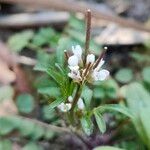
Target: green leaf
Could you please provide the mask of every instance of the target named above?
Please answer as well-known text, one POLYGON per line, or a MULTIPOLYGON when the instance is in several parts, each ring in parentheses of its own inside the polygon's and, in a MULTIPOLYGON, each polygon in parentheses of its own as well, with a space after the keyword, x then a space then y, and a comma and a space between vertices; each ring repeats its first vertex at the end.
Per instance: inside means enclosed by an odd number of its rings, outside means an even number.
POLYGON ((38 51, 37 56, 37 62, 34 68, 34 70, 44 72, 46 72, 48 68, 52 65, 53 65, 54 61, 54 55, 52 54, 50 55, 43 51, 38 51))
POLYGON ((63 38, 60 38, 58 42, 58 46, 56 50, 56 62, 62 65, 63 66, 65 58, 64 60, 65 57, 64 52, 64 50, 68 50, 71 49, 72 43, 71 39, 66 37, 61 37, 63 38))
POLYGON ((20 52, 21 50, 27 46, 30 40, 33 36, 34 35, 32 30, 27 30, 13 35, 8 39, 8 44, 11 49, 16 52, 20 52))
POLYGON ((43 46, 45 44, 51 43, 52 40, 54 40, 52 39, 56 37, 56 32, 51 28, 41 28, 35 35, 33 39, 32 44, 36 45, 37 46, 43 46))
POLYGON ((59 72, 54 69, 56 68, 49 67, 49 69, 47 71, 48 75, 50 75, 52 79, 54 79, 56 83, 59 83, 57 84, 62 85, 64 80, 64 78, 59 72))
POLYGON ((52 110, 64 101, 62 98, 60 98, 56 100, 49 105, 49 110, 52 110))
POLYGON ((34 123, 27 120, 23 120, 21 119, 19 120, 21 124, 20 125, 18 128, 19 131, 22 136, 27 137, 31 136, 32 133, 33 135, 36 125, 34 123))
POLYGON ((34 108, 34 97, 33 99, 32 95, 28 94, 22 94, 18 96, 17 99, 16 104, 18 108, 18 110, 22 113, 26 113, 27 114, 32 112, 34 108))
POLYGON ((93 149, 94 150, 123 150, 125 149, 116 148, 118 147, 106 146, 100 146, 93 149))
POLYGON ((150 96, 149 94, 144 88, 141 84, 135 82, 135 83, 130 84, 126 87, 126 91, 125 95, 127 102, 128 106, 130 110, 134 116, 132 119, 132 121, 139 135, 145 144, 150 148, 150 142, 149 144, 150 138, 150 131, 149 133, 150 127, 150 122, 148 118, 149 118, 150 102, 150 96))
POLYGON ((38 125, 36 125, 33 131, 30 136, 31 136, 32 141, 33 140, 37 140, 44 136, 45 133, 45 129, 42 127, 38 125))
POLYGON ((106 124, 102 116, 98 111, 94 111, 94 115, 98 126, 100 131, 103 133, 106 131, 106 124))
POLYGON ((142 76, 144 81, 150 84, 150 67, 145 67, 142 72, 142 76))
POLYGON ((41 87, 43 88, 39 88, 38 91, 40 94, 47 95, 52 97, 56 97, 60 96, 60 89, 56 87, 41 87))
POLYGON ((42 110, 43 118, 46 120, 52 120, 55 116, 56 115, 54 110, 50 110, 49 107, 49 105, 45 105, 47 106, 44 106, 42 110))
POLYGON ((7 118, 1 117, 0 120, 0 135, 4 135, 8 134, 13 131, 16 127, 15 125, 10 122, 12 121, 7 118))
POLYGON ((94 98, 99 99, 103 99, 105 96, 105 92, 104 88, 98 87, 97 86, 94 90, 93 94, 94 98))
POLYGON ((27 144, 21 149, 24 150, 44 150, 41 146, 36 143, 31 142, 27 144))
POLYGON ((127 107, 119 105, 120 104, 109 104, 105 105, 102 105, 94 109, 94 111, 100 111, 98 112, 102 113, 106 111, 116 111, 121 113, 131 118, 133 117, 130 111, 127 107))
POLYGON ((86 86, 83 88, 83 89, 81 97, 84 98, 85 103, 87 108, 89 108, 90 107, 91 99, 92 101, 93 91, 86 86))
POLYGON ((116 80, 117 80, 122 83, 126 83, 130 82, 133 78, 133 74, 132 70, 128 68, 123 68, 125 69, 120 69, 115 75, 116 80))
POLYGON ((93 130, 93 124, 90 118, 91 117, 86 116, 84 117, 82 117, 81 122, 82 128, 83 130, 88 136, 92 134, 93 130))
POLYGON ((1 140, 0 143, 0 150, 12 150, 12 143, 8 140, 1 140))

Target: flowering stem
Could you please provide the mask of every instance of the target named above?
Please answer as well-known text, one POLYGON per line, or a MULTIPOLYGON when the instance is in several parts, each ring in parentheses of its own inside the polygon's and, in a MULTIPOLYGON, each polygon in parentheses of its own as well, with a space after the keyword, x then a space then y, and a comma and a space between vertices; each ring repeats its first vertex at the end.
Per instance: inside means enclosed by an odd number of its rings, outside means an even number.
POLYGON ((88 9, 86 15, 87 20, 86 25, 86 34, 85 47, 85 52, 84 65, 86 62, 86 57, 88 53, 89 49, 90 40, 91 32, 91 11, 92 10, 88 9))
POLYGON ((70 111, 72 112, 74 109, 77 103, 79 98, 80 98, 82 90, 82 86, 81 85, 77 85, 77 88, 75 96, 73 101, 72 106, 70 111))

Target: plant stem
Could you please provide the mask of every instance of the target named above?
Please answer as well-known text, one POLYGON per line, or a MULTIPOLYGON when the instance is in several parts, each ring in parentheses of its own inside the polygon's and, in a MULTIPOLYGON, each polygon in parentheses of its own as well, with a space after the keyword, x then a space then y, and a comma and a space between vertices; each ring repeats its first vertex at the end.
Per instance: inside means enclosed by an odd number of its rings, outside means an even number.
POLYGON ((74 114, 74 109, 77 103, 79 98, 80 98, 82 91, 82 85, 80 84, 81 85, 77 85, 77 89, 76 92, 72 105, 70 112, 71 123, 74 124, 74 119, 75 121, 74 117, 75 119, 74 114))
POLYGON ((90 42, 91 30, 91 11, 92 10, 88 9, 86 15, 87 22, 86 23, 86 34, 85 47, 85 52, 84 65, 86 62, 86 57, 88 53, 89 49, 90 42))

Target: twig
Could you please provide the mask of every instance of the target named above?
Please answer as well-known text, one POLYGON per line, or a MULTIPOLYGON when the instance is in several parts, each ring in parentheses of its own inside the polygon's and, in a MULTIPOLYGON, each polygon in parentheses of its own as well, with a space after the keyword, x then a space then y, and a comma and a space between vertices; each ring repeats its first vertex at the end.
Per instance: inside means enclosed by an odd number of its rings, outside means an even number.
POLYGON ((0 2, 11 3, 16 3, 26 5, 34 6, 38 7, 37 6, 41 9, 42 8, 52 8, 58 10, 63 10, 73 12, 78 12, 85 13, 85 10, 90 9, 92 12, 93 17, 104 20, 115 23, 119 24, 125 27, 132 28, 139 30, 146 31, 146 32, 150 32, 150 28, 148 27, 147 27, 141 23, 134 21, 128 20, 117 16, 113 16, 111 15, 105 14, 99 11, 87 4, 82 4, 78 2, 74 1, 65 1, 64 3, 64 0, 36 0, 36 2, 35 4, 35 0, 0 0, 0 2))
POLYGON ((55 126, 56 125, 51 125, 40 121, 35 119, 28 118, 20 116, 17 116, 17 117, 22 119, 25 120, 32 122, 34 122, 34 123, 39 125, 43 127, 58 133, 64 133, 62 132, 71 133, 71 130, 67 128, 55 126))
POLYGON ((10 15, 0 16, 0 27, 7 28, 5 27, 17 28, 30 27, 34 27, 46 25, 61 25, 65 24, 68 20, 69 18, 69 14, 65 12, 57 12, 48 11, 44 12, 36 13, 31 13, 13 14, 10 15))

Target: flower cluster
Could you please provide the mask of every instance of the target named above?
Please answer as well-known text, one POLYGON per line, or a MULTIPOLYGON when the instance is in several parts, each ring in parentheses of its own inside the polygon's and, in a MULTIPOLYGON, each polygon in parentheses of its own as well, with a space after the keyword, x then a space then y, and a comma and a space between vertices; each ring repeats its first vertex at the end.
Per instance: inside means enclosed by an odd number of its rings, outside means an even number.
MULTIPOLYGON (((71 109, 73 100, 73 97, 71 96, 69 96, 67 100, 69 102, 64 103, 63 101, 60 105, 59 104, 57 108, 61 111, 63 112, 67 112, 71 109)), ((83 110, 85 106, 82 98, 79 98, 77 104, 79 110, 83 110)))
POLYGON ((106 79, 109 75, 109 71, 101 68, 105 61, 104 62, 103 58, 102 58, 95 60, 95 55, 91 54, 88 54, 86 57, 86 62, 85 66, 83 63, 82 56, 82 49, 79 44, 78 45, 74 47, 73 45, 72 49, 73 55, 68 58, 68 66, 70 70, 70 72, 68 74, 69 77, 73 79, 74 82, 78 82, 78 83, 82 82, 83 83, 86 79, 89 82, 98 81, 102 81, 106 79))

